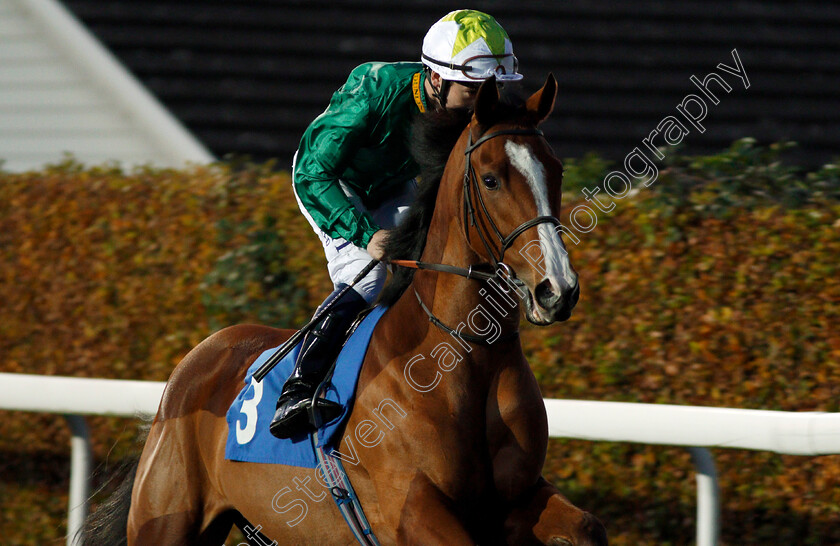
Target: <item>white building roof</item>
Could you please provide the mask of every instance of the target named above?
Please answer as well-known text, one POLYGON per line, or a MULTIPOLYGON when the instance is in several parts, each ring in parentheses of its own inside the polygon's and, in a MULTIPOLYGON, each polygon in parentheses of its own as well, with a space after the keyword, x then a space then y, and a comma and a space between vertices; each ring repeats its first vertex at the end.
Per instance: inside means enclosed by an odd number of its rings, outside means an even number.
POLYGON ((86 165, 117 161, 125 166, 148 164, 164 167, 182 167, 188 163, 209 163, 215 158, 144 88, 88 30, 55 0, 0 0, 0 169, 10 171, 37 169, 48 163, 57 163, 68 153, 86 165))

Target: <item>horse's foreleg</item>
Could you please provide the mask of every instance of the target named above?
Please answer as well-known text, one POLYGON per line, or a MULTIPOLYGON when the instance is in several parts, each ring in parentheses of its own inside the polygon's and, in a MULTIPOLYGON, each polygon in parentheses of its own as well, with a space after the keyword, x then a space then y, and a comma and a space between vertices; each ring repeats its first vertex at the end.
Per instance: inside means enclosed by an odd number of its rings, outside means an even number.
POLYGON ((400 520, 397 532, 397 545, 474 545, 475 541, 471 537, 464 526, 458 519, 453 511, 447 498, 425 475, 418 474, 412 481, 400 515, 400 520))
POLYGON ((591 514, 575 507, 552 485, 541 477, 534 488, 509 513, 505 522, 505 534, 507 544, 566 546, 607 546, 606 532, 600 521, 591 514))

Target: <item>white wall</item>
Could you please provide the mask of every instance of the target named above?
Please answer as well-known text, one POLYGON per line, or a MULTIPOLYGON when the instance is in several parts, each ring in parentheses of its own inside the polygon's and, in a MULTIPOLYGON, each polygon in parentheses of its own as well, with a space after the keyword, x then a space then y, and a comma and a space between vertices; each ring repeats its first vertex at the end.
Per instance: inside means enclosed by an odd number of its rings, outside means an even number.
POLYGON ((116 161, 127 166, 150 163, 159 166, 182 167, 186 162, 205 163, 213 160, 212 155, 169 114, 76 19, 54 0, 0 0, 0 157, 2 170, 19 171, 39 168, 45 164, 59 162, 66 151, 88 165, 116 161))

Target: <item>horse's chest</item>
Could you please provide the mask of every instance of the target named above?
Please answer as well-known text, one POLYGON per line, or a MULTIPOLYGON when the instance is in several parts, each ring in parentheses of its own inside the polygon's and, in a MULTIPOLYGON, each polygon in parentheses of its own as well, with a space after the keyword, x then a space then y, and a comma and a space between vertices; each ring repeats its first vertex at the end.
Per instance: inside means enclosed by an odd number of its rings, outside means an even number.
POLYGON ((439 476, 439 481, 454 496, 466 489, 473 494, 480 485, 492 481, 492 461, 489 455, 483 411, 467 405, 462 407, 450 407, 449 411, 430 416, 421 428, 420 437, 424 439, 417 443, 414 454, 415 462, 420 468, 424 468, 427 474, 439 476))

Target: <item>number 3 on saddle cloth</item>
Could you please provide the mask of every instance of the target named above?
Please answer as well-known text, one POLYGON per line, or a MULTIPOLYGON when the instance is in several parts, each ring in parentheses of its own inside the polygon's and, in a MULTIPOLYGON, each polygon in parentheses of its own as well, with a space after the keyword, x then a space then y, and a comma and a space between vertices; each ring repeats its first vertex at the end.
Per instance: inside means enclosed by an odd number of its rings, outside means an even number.
MULTIPOLYGON (((274 353, 276 348, 263 352, 249 368, 245 377, 245 386, 232 403, 227 413, 228 433, 224 458, 228 460, 261 463, 272 463, 311 468, 315 468, 318 464, 311 440, 311 433, 280 441, 269 433, 269 425, 275 410, 275 403, 281 392, 285 381, 291 373, 300 348, 299 344, 260 382, 253 381, 252 374, 274 353)), ((351 413, 358 378, 367 348, 375 326, 387 308, 379 305, 366 316, 345 343, 339 355, 333 374, 324 390, 326 398, 342 405, 344 409, 340 416, 321 426, 317 435, 319 447, 324 447, 327 453, 332 452, 334 437, 351 413)))

